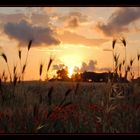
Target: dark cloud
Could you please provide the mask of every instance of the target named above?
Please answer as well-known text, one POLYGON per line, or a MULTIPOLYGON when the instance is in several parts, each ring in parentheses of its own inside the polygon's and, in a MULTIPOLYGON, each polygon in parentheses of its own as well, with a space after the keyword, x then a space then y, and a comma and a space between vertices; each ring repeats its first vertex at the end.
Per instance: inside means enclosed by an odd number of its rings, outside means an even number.
POLYGON ((78 69, 77 67, 77 72, 82 72, 86 71, 91 72, 95 71, 102 72, 106 72, 111 71, 111 68, 107 67, 98 68, 97 65, 97 61, 95 60, 89 60, 89 62, 87 63, 83 62, 81 68, 78 69))
MULTIPOLYGON (((82 62, 82 66, 80 67, 75 66, 73 71, 76 72, 80 73, 78 72, 82 73, 86 71, 89 72, 97 71, 100 72, 106 72, 111 71, 111 68, 107 67, 99 68, 97 66, 97 61, 95 60, 89 60, 89 61, 87 64, 86 62, 82 62)), ((59 70, 63 68, 67 68, 68 67, 64 65, 66 64, 55 64, 57 65, 53 65, 53 70, 59 70)))
POLYGON ((34 41, 34 45, 40 45, 44 44, 49 45, 57 45, 61 42, 53 36, 55 36, 55 35, 54 31, 48 27, 46 26, 45 28, 40 26, 34 26, 26 21, 24 20, 23 20, 18 23, 10 23, 10 22, 4 25, 4 32, 11 38, 13 38, 19 41, 19 43, 23 45, 23 44, 27 43, 30 39, 33 39, 34 41))
POLYGON ((101 45, 109 40, 105 39, 90 39, 85 37, 81 35, 78 35, 78 34, 67 31, 66 30, 63 34, 59 35, 60 40, 64 43, 73 44, 77 45, 75 44, 81 44, 87 46, 92 46, 92 47, 101 45))
POLYGON ((88 17, 85 15, 83 15, 79 12, 70 12, 68 15, 62 16, 59 17, 59 20, 65 23, 66 27, 71 28, 75 28, 79 26, 81 22, 82 23, 87 22, 88 21, 88 17))
POLYGON ((134 21, 138 20, 140 17, 140 7, 134 7, 136 8, 130 7, 123 7, 125 8, 121 8, 112 14, 108 20, 108 22, 106 23, 99 22, 97 25, 97 28, 101 30, 105 35, 110 36, 115 35, 119 33, 126 32, 124 31, 129 31, 128 26, 130 24, 134 21))
POLYGON ((97 63, 96 59, 95 61, 91 60, 87 63, 83 62, 81 67, 80 70, 81 72, 88 71, 94 71, 97 64, 97 63))
POLYGON ((77 17, 73 17, 69 19, 66 26, 71 28, 75 28, 79 26, 79 21, 77 17))

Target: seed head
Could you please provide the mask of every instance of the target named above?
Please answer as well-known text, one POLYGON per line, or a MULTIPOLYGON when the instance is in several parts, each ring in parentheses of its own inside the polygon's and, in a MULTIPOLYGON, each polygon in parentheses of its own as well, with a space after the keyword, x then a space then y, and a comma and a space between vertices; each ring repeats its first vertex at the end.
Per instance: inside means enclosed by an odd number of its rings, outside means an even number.
POLYGON ((21 50, 18 51, 19 57, 20 61, 21 59, 21 50))
POLYGON ((39 73, 41 77, 42 74, 43 64, 41 62, 40 67, 39 73))
POLYGON ((26 64, 24 64, 22 71, 22 73, 24 73, 26 66, 26 64))
POLYGON ((115 47, 115 45, 117 40, 115 39, 113 39, 112 46, 113 50, 115 47))
POLYGON ((140 56, 140 54, 137 54, 137 58, 139 62, 140 56))
POLYGON ((54 60, 50 57, 49 63, 47 68, 47 72, 49 70, 51 65, 53 61, 54 60))
POLYGON ((32 44, 32 40, 30 40, 28 46, 28 52, 30 49, 32 44))
POLYGON ((5 54, 6 53, 2 53, 1 55, 7 64, 7 58, 5 54))
POLYGON ((126 48, 126 41, 124 37, 122 37, 121 41, 126 48))

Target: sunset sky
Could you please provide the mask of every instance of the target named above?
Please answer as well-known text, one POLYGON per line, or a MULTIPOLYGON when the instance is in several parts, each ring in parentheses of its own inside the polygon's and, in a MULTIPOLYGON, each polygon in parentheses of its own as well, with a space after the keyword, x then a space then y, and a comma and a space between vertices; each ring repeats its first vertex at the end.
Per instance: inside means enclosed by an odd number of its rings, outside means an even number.
MULTIPOLYGON (((14 64, 19 66, 18 51, 19 47, 22 51, 22 65, 25 61, 25 58, 27 50, 28 43, 30 39, 33 39, 33 44, 29 52, 28 62, 25 76, 25 80, 34 80, 39 79, 39 67, 40 63, 44 64, 43 72, 43 76, 45 76, 48 62, 51 55, 54 59, 54 62, 52 64, 50 74, 62 67, 62 64, 66 65, 70 71, 76 68, 79 72, 88 71, 93 71, 100 72, 107 71, 112 69, 112 53, 108 51, 103 51, 106 49, 112 49, 112 42, 113 38, 124 36, 127 42, 127 60, 128 64, 131 58, 135 58, 133 70, 135 71, 135 78, 137 75, 137 51, 140 50, 140 7, 29 7, 0 7, 0 51, 3 52, 4 51, 7 56, 9 63, 11 72, 14 64)), ((115 48, 115 52, 120 53, 120 61, 124 60, 124 46, 118 42, 115 48)), ((3 59, 0 57, 0 75, 4 70, 8 71, 6 65, 3 59)))

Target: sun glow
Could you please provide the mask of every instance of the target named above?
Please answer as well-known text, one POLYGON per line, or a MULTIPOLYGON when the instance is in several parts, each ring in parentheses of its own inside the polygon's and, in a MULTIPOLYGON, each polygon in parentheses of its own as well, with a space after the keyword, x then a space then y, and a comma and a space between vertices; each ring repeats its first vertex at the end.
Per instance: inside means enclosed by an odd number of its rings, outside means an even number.
POLYGON ((67 55, 63 55, 60 57, 60 61, 66 65, 67 66, 69 67, 67 68, 74 68, 76 66, 80 67, 83 60, 81 55, 79 54, 65 54, 67 55))
POLYGON ((72 67, 70 68, 68 68, 68 77, 71 78, 74 72, 74 68, 72 67))
POLYGON ((75 67, 79 67, 80 69, 81 65, 81 64, 83 60, 82 61, 82 56, 79 54, 69 54, 61 56, 61 57, 60 59, 62 63, 66 66, 67 66, 68 70, 68 77, 71 78, 74 72, 75 67))

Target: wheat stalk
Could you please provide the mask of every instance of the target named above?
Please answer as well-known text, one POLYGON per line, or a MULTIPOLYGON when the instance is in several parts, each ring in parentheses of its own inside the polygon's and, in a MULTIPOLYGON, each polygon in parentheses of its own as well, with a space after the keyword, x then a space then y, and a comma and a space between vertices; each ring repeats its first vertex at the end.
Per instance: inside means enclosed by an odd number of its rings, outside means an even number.
POLYGON ((49 62, 47 67, 47 71, 46 78, 48 81, 48 72, 52 63, 54 60, 52 57, 50 57, 49 62))
POLYGON ((123 37, 120 39, 124 47, 125 51, 125 71, 126 73, 127 65, 127 56, 126 45, 126 41, 124 37, 123 37))
POLYGON ((20 63, 20 68, 22 74, 22 69, 21 58, 21 54, 22 52, 19 48, 18 53, 18 55, 20 63))
POLYGON ((139 62, 140 56, 139 52, 137 52, 137 56, 138 64, 138 78, 139 76, 139 62))
POLYGON ((31 40, 30 39, 28 46, 28 50, 27 50, 25 62, 22 69, 22 79, 23 81, 25 70, 27 65, 27 61, 29 53, 29 51, 31 47, 33 41, 31 40))
POLYGON ((43 68, 43 64, 41 62, 40 65, 39 72, 40 78, 41 81, 41 77, 43 68))
POLYGON ((12 82, 12 78, 9 66, 7 57, 5 53, 3 52, 1 55, 2 57, 5 61, 7 65, 7 67, 9 74, 10 78, 10 82, 12 82))
MULTIPOLYGON (((112 44, 112 51, 113 59, 114 57, 114 51, 115 45, 117 41, 117 39, 113 39, 112 44)), ((113 73, 114 71, 114 59, 113 60, 113 73)))

